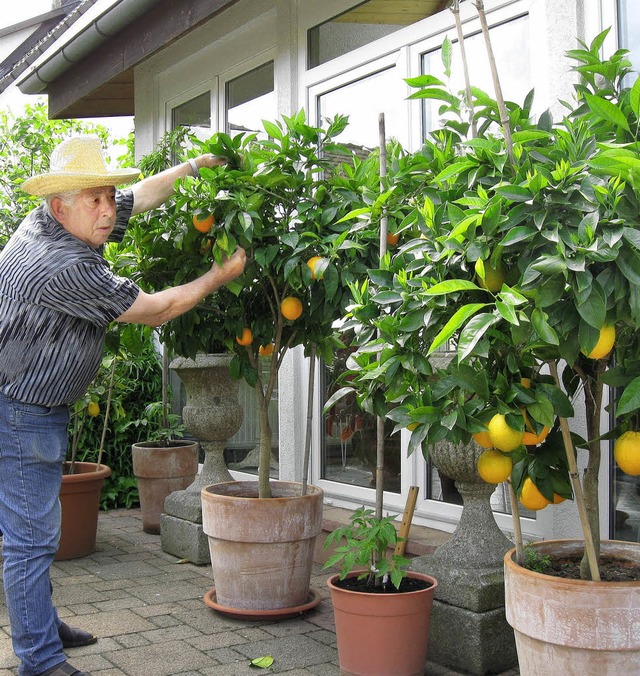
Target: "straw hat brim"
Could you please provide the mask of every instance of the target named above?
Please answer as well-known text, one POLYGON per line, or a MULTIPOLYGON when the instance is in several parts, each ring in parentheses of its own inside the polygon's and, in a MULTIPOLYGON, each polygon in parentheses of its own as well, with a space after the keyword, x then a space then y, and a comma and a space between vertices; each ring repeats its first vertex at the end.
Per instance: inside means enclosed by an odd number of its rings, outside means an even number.
POLYGON ((74 172, 52 172, 34 176, 26 180, 22 185, 22 190, 32 195, 44 197, 61 193, 98 187, 123 185, 134 181, 140 177, 140 170, 134 168, 109 171, 105 173, 90 173, 85 174, 74 172))

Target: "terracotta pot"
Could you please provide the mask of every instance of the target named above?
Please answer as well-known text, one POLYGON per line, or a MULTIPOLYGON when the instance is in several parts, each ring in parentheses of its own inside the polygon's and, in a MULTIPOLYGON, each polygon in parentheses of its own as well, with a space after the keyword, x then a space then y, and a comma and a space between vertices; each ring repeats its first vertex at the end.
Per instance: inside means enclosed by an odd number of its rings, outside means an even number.
MULTIPOLYGON (((382 594, 351 591, 335 586, 338 575, 331 576, 328 581, 334 612, 340 670, 351 674, 371 676, 411 676, 424 674, 427 657, 432 604, 437 584, 436 579, 430 576, 410 571, 407 576, 427 581, 431 586, 423 590, 401 593, 382 594)), ((347 577, 358 576, 357 571, 347 577)))
POLYGON ((198 442, 186 440, 177 440, 165 447, 159 447, 156 442, 143 442, 132 445, 133 472, 138 482, 143 528, 146 533, 160 534, 160 517, 164 510, 164 504, 166 497, 175 491, 184 490, 194 482, 198 469, 198 442))
MULTIPOLYGON (((544 674, 640 674, 640 582, 599 582, 567 579, 538 573, 519 566, 515 561, 515 549, 511 549, 504 557, 506 609, 506 619, 514 629, 521 676, 537 676, 544 674)), ((584 542, 577 540, 540 541, 531 545, 542 555, 582 556, 584 542)), ((601 554, 636 561, 640 560, 640 544, 630 542, 602 541, 601 554)))
POLYGON ((257 481, 240 481, 216 484, 202 488, 203 528, 208 537, 217 603, 230 609, 265 610, 285 609, 306 604, 309 600, 309 591, 315 541, 322 527, 323 490, 309 485, 307 495, 301 496, 301 483, 272 481, 272 498, 258 498, 257 481))
POLYGON ((75 462, 75 474, 63 474, 60 493, 61 513, 61 535, 58 550, 54 560, 65 560, 83 557, 95 552, 95 548, 101 490, 105 479, 111 474, 111 470, 108 466, 100 464, 99 468, 96 463, 83 462, 75 462))

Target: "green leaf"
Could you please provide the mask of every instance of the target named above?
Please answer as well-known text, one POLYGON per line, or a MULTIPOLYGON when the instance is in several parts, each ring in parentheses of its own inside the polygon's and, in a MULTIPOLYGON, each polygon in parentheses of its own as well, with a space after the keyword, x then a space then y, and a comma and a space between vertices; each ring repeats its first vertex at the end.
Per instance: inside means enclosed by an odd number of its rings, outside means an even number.
POLYGON ((266 669, 270 668, 274 662, 274 658, 269 655, 257 658, 251 660, 250 664, 252 667, 256 667, 266 669))
POLYGON ((585 99, 591 111, 596 115, 618 126, 627 131, 631 131, 630 130, 627 118, 618 106, 600 96, 586 93, 585 99))
POLYGON ((640 78, 637 78, 631 88, 629 95, 629 101, 632 109, 636 117, 640 117, 640 78))
POLYGON ((423 292, 427 295, 444 295, 455 292, 469 290, 480 290, 480 288, 474 283, 467 280, 448 280, 443 282, 438 283, 423 292))
POLYGON ((483 313, 472 318, 461 333, 458 345, 458 360, 462 361, 469 356, 477 344, 491 326, 496 323, 497 319, 493 314, 487 313, 483 313))
POLYGON ((533 199, 533 197, 530 191, 526 188, 516 185, 501 185, 495 189, 498 194, 514 202, 525 202, 533 199))
POLYGON ((457 310, 454 314, 448 321, 436 337, 429 348, 428 354, 430 354, 447 342, 460 327, 473 315, 486 306, 486 304, 467 304, 457 310))
POLYGON ((532 313, 531 320, 534 327, 538 335, 545 343, 553 345, 559 345, 559 340, 557 335, 553 328, 548 324, 546 313, 539 308, 535 308, 532 313))
POLYGON ((616 414, 619 416, 625 415, 633 412, 640 408, 640 377, 635 377, 624 390, 619 400, 616 410, 616 414))

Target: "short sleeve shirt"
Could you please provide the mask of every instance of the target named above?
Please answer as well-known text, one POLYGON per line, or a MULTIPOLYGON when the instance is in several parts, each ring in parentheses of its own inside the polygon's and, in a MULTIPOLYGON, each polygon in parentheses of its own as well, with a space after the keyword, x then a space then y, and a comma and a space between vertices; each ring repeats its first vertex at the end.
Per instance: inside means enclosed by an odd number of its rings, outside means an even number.
MULTIPOLYGON (((0 254, 0 391, 9 397, 28 403, 50 406, 73 403, 82 396, 96 375, 101 361, 106 330, 110 323, 131 307, 139 293, 139 287, 129 279, 119 277, 112 272, 100 251, 76 238, 61 226, 41 205, 32 211, 21 224, 0 254)), ((116 190, 116 223, 111 239, 119 239, 123 236, 133 208, 133 192, 116 190)))

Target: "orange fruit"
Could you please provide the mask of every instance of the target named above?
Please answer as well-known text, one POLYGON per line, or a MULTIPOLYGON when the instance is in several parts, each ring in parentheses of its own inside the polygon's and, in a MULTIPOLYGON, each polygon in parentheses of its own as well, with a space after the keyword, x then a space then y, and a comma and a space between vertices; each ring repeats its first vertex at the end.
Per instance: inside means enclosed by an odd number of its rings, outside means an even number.
POLYGON ((478 472, 483 480, 488 483, 497 484, 501 483, 507 480, 511 474, 513 464, 511 459, 499 451, 494 449, 487 449, 479 456, 477 464, 478 472))
POLYGON ((489 291, 495 293, 501 290, 502 286, 506 279, 506 269, 502 263, 501 263, 495 268, 490 265, 488 261, 482 261, 484 268, 484 275, 480 274, 480 267, 481 259, 478 259, 475 264, 475 270, 478 280, 478 284, 489 291))
POLYGON ((620 436, 616 441, 614 445, 614 455, 616 462, 622 471, 629 475, 634 476, 640 475, 640 432, 634 431, 627 431, 620 436))
POLYGON ((295 297, 291 296, 283 299, 280 309, 283 316, 287 319, 292 321, 297 319, 301 316, 303 309, 301 301, 295 297))
POLYGON ((87 406, 87 411, 88 415, 92 417, 96 417, 100 412, 100 407, 98 403, 94 401, 90 401, 87 406))
POLYGON ((554 495, 553 504, 559 504, 565 501, 567 499, 554 492, 554 495))
POLYGON ((275 347, 273 343, 270 343, 266 345, 261 345, 259 348, 259 354, 262 356, 266 357, 271 356, 273 352, 275 347))
POLYGON ((587 356, 588 358, 596 360, 602 359, 608 356, 614 346, 616 335, 615 325, 605 325, 601 327, 598 341, 595 346, 587 356))
POLYGON ((489 449, 493 448, 493 443, 492 443, 490 435, 488 431, 481 432, 475 433, 472 436, 476 443, 482 447, 482 448, 489 449))
POLYGON ((201 219, 197 214, 194 214, 192 218, 192 222, 195 229, 202 233, 208 233, 211 229, 214 222, 214 218, 213 214, 210 214, 201 219))
POLYGON ((312 277, 314 279, 321 278, 316 271, 317 264, 324 260, 322 256, 314 256, 307 261, 307 265, 311 271, 312 277))
POLYGON ((236 341, 239 345, 244 346, 248 346, 252 344, 253 340, 253 335, 251 329, 245 326, 242 331, 242 336, 236 337, 236 341))
POLYGON ((522 444, 523 432, 513 429, 507 424, 505 416, 501 414, 495 414, 488 424, 488 428, 491 441, 494 447, 504 452, 510 452, 516 449, 522 444))
POLYGON ((520 495, 520 501, 524 508, 534 511, 538 511, 552 503, 544 497, 530 477, 527 477, 523 483, 520 495))
POLYGON ((540 433, 536 434, 530 423, 525 409, 523 407, 522 411, 525 423, 525 431, 523 435, 522 442, 525 446, 536 446, 540 444, 545 440, 551 430, 548 426, 544 426, 540 433))
POLYGON ((398 244, 400 237, 399 233, 387 233, 386 239, 388 247, 389 246, 394 246, 398 244))

